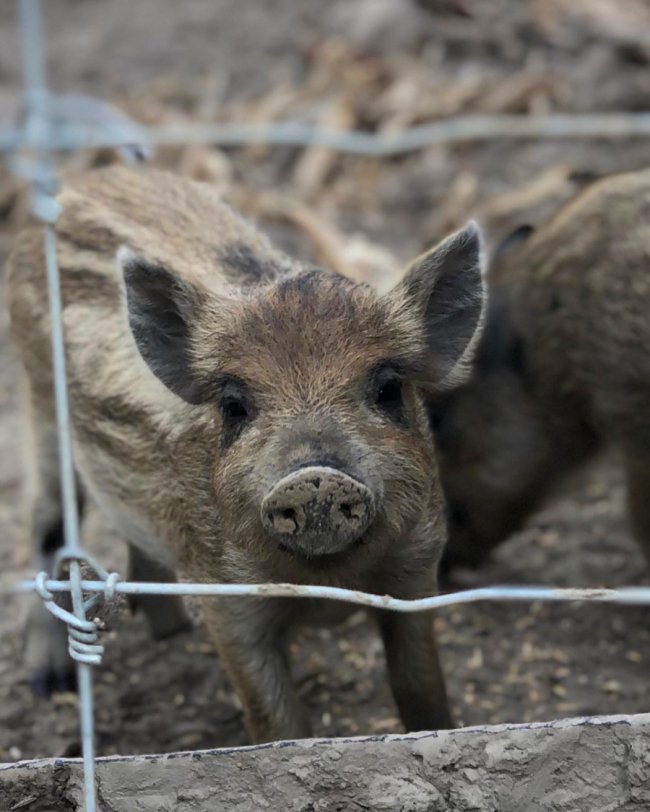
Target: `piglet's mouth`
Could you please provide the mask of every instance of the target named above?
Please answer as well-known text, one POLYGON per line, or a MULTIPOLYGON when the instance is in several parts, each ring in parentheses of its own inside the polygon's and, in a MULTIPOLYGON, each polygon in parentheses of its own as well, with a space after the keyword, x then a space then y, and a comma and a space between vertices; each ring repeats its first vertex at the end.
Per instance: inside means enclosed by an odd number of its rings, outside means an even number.
POLYGON ((283 543, 279 543, 277 549, 299 562, 307 568, 316 571, 335 568, 340 565, 345 564, 352 554, 368 542, 370 534, 364 534, 343 550, 331 552, 310 552, 303 549, 298 549, 290 547, 283 543))

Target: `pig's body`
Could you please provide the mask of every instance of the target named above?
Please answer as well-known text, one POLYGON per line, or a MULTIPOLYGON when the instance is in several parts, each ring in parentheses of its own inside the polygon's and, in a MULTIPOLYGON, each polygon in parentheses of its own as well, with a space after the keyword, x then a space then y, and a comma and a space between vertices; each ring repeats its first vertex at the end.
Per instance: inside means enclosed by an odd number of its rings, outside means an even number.
MULTIPOLYGON (((88 175, 65 188, 60 197, 64 210, 57 226, 76 466, 83 486, 115 523, 130 545, 132 578, 172 581, 177 566, 198 581, 323 583, 408 597, 431 593, 445 535, 440 491, 422 391, 455 377, 479 327, 482 297, 475 231, 450 243, 439 264, 459 249, 473 297, 467 330, 453 346, 453 358, 429 374, 424 354, 428 333, 417 321, 424 313, 410 303, 423 295, 417 269, 412 283, 382 299, 370 290, 323 270, 307 268, 291 261, 217 199, 211 188, 161 173, 112 169, 88 175), (413 362, 412 382, 405 370, 413 362)), ((309 734, 309 724, 292 691, 282 640, 294 619, 304 617, 304 606, 296 601, 240 599, 211 602, 207 622, 243 703, 250 732, 256 741, 309 734)), ((9 284, 12 324, 28 376, 35 447, 32 487, 34 550, 45 563, 61 542, 48 315, 41 233, 37 228, 20 236, 9 261, 9 284)), ((441 727, 450 724, 429 616, 388 616, 381 620, 396 699, 408 728, 441 727)), ((149 598, 140 600, 156 634, 171 633, 186 621, 180 600, 149 598)), ((28 651, 33 669, 50 679, 64 667, 59 652, 43 645, 44 621, 35 622, 28 651)), ((449 293, 441 283, 443 311, 449 293)))
POLYGON ((443 480, 450 502, 450 537, 445 563, 478 564, 491 548, 513 532, 567 474, 608 443, 621 448, 627 470, 630 517, 646 555, 650 558, 650 227, 650 170, 606 178, 590 187, 494 266, 488 275, 489 300, 487 323, 468 383, 455 392, 441 398, 434 410, 443 480))

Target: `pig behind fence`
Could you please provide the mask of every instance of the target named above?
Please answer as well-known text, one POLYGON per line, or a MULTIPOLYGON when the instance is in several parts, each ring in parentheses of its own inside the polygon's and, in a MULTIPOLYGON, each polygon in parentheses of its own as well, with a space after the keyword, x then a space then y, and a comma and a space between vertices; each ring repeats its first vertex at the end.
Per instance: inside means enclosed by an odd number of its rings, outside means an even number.
MULTIPOLYGON (((110 168, 89 174, 66 186, 59 197, 64 209, 57 228, 75 457, 82 495, 89 495, 107 513, 130 546, 131 579, 173 581, 177 566, 195 581, 319 583, 413 598, 433 593, 445 534, 443 504, 426 405, 430 396, 462 382, 482 321, 483 297, 479 230, 471 224, 413 262, 392 291, 382 294, 330 272, 290 260, 222 203, 210 187, 158 172, 110 168)), ((46 569, 63 541, 50 356, 49 324, 41 230, 35 227, 19 236, 9 261, 9 295, 13 333, 26 368, 32 446, 28 482, 32 508, 32 541, 35 566, 46 569)), ((315 607, 291 599, 212 600, 206 610, 208 628, 243 704, 247 726, 254 741, 307 736, 311 727, 291 685, 285 647, 286 631, 315 607)), ((383 613, 378 615, 396 702, 408 730, 451 726, 430 615, 383 613)), ((45 692, 69 681, 63 631, 36 605, 30 617, 27 655, 35 685, 45 692)), ((187 623, 181 599, 149 597, 137 599, 157 636, 169 634, 187 623)))
POLYGON ((489 302, 485 328, 473 362, 471 377, 463 387, 435 398, 431 410, 443 485, 448 501, 449 541, 442 563, 445 570, 459 564, 475 566, 482 562, 490 550, 518 528, 567 473, 588 460, 607 442, 622 450, 626 472, 629 518, 645 555, 650 562, 650 170, 610 177, 594 184, 531 235, 520 232, 516 241, 487 274, 489 302))

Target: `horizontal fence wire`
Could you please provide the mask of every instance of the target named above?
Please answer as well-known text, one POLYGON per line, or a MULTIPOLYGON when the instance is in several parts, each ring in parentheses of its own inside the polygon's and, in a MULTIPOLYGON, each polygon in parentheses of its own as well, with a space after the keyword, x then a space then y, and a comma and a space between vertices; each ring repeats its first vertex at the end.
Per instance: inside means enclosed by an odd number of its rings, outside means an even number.
MULTIPOLYGON (((611 588, 569 588, 538 586, 491 586, 414 599, 405 599, 337 587, 283 583, 246 584, 242 583, 170 583, 121 581, 114 577, 109 580, 82 580, 81 587, 84 592, 102 595, 111 600, 116 594, 131 595, 153 595, 209 597, 256 597, 325 599, 346 602, 376 609, 383 609, 406 613, 431 610, 444 607, 482 601, 496 601, 601 602, 628 605, 650 605, 650 586, 642 586, 611 588)), ((71 590, 70 580, 45 579, 42 584, 50 593, 62 593, 71 590)), ((16 584, 13 590, 18 593, 34 591, 38 583, 36 579, 27 579, 16 584)))
MULTIPOLYGON (((38 136, 18 127, 0 129, 0 151, 15 151, 21 148, 45 148, 56 151, 127 146, 142 142, 149 146, 165 146, 207 144, 235 147, 258 144, 301 147, 320 146, 344 153, 381 158, 396 156, 436 145, 500 139, 575 139, 586 138, 615 139, 650 136, 650 113, 619 113, 520 115, 513 114, 469 115, 414 126, 390 133, 375 133, 356 130, 332 130, 297 121, 266 123, 177 123, 149 127, 128 121, 123 114, 116 114, 112 121, 107 109, 102 123, 90 120, 85 126, 82 119, 84 108, 81 102, 77 108, 77 120, 55 120, 51 130, 38 136)), ((57 110, 57 96, 52 96, 52 110, 55 115, 57 110)), ((88 111, 94 110, 100 102, 88 101, 88 111)))
POLYGON ((37 592, 47 608, 69 626, 71 654, 78 662, 85 812, 96 812, 91 664, 100 663, 101 651, 90 615, 100 600, 109 601, 120 595, 171 595, 226 598, 233 597, 302 598, 343 601, 375 609, 402 612, 415 612, 480 601, 545 601, 602 602, 629 605, 650 604, 650 586, 587 589, 534 586, 493 586, 409 600, 328 586, 284 584, 146 583, 123 581, 117 573, 109 573, 91 559, 79 542, 60 295, 54 222, 60 212, 54 197, 56 182, 53 165, 54 153, 85 149, 139 147, 141 156, 154 146, 204 144, 236 147, 254 144, 299 147, 318 146, 355 155, 382 158, 400 155, 437 145, 505 139, 629 138, 650 136, 650 113, 555 114, 543 116, 507 115, 469 115, 423 124, 390 133, 322 129, 300 121, 271 122, 259 124, 201 122, 145 127, 104 102, 80 96, 57 96, 47 91, 40 0, 17 0, 23 39, 25 82, 23 118, 19 125, 0 128, 0 151, 6 154, 9 167, 29 181, 33 194, 32 211, 45 224, 44 243, 52 328, 53 360, 61 468, 65 539, 54 574, 43 573, 10 586, 10 593, 37 592), (70 593, 73 612, 64 609, 54 601, 56 593, 70 593), (83 563, 88 564, 99 579, 83 579, 83 563), (60 578, 64 561, 70 567, 68 580, 60 578))

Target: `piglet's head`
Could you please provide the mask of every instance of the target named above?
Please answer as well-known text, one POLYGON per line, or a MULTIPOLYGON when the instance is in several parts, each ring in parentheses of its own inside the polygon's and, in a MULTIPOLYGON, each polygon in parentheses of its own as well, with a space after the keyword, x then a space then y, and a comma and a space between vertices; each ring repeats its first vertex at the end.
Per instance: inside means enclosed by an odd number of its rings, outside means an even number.
POLYGON ((201 441, 210 450, 211 470, 206 486, 215 505, 224 542, 234 554, 311 569, 358 561, 371 562, 399 543, 404 534, 432 527, 443 510, 426 404, 432 394, 454 387, 463 380, 481 327, 484 302, 480 233, 472 223, 414 261, 391 291, 382 294, 326 270, 305 268, 260 284, 217 292, 183 274, 124 249, 119 254, 129 324, 136 344, 151 373, 179 398, 213 414, 212 429, 201 441))

